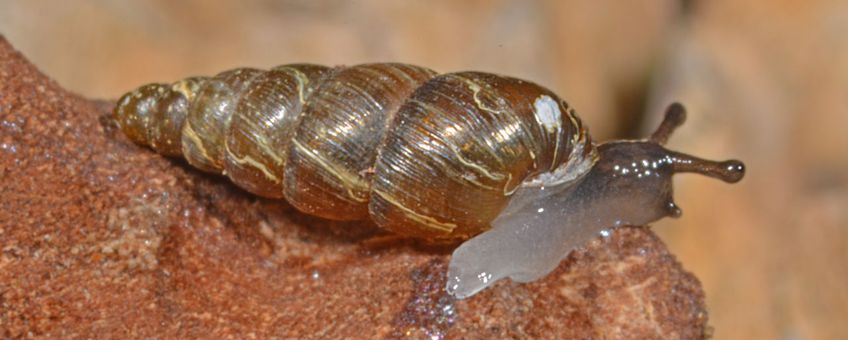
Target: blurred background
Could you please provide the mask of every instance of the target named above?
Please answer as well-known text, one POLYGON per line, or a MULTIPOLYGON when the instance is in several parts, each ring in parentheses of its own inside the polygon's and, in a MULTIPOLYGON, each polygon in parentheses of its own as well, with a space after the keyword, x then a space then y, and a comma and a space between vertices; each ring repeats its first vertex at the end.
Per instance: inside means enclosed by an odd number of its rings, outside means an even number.
POLYGON ((713 0, 575 1, 257 1, 223 2, 199 1, 0 1, 0 32, 47 74, 70 90, 92 98, 113 99, 142 83, 173 80, 195 74, 212 74, 236 66, 270 67, 281 63, 308 62, 336 65, 380 61, 400 61, 429 67, 439 71, 481 70, 525 78, 551 88, 577 109, 597 140, 646 135, 655 127, 665 106, 676 99, 688 107, 690 120, 673 137, 669 147, 712 159, 739 158, 748 164, 747 177, 736 186, 697 176, 680 176, 675 180, 677 201, 685 213, 679 220, 663 220, 653 226, 684 265, 703 282, 716 339, 848 339, 848 206, 848 1, 791 1, 713 0))

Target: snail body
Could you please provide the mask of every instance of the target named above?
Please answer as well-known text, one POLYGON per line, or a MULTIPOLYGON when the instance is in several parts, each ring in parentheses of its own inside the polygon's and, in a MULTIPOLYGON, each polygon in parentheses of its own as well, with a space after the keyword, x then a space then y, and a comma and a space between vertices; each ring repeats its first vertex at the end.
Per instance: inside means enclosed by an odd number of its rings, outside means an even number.
POLYGON ((745 172, 740 161, 712 162, 664 149, 661 145, 685 117, 681 105, 671 105, 663 123, 649 140, 593 143, 576 113, 552 91, 528 81, 480 72, 463 72, 437 75, 433 70, 405 64, 381 63, 332 68, 307 64, 284 65, 265 71, 249 68, 233 69, 208 78, 188 78, 172 84, 148 84, 120 98, 114 116, 127 137, 164 155, 184 158, 196 169, 228 176, 237 185, 259 196, 284 199, 303 212, 333 220, 373 220, 378 226, 399 234, 433 241, 466 240, 454 253, 449 268, 448 292, 466 298, 505 276, 520 281, 532 281, 550 272, 569 251, 607 228, 623 224, 640 225, 680 213, 671 198, 671 175, 676 172, 697 172, 735 183, 745 172))

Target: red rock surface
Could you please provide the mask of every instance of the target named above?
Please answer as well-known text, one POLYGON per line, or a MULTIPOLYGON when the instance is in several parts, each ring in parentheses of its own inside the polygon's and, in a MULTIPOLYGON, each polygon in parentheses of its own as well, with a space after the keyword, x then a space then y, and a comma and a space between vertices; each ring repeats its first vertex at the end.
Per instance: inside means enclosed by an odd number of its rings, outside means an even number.
POLYGON ((336 223, 305 216, 281 202, 258 199, 215 176, 205 175, 129 142, 109 120, 110 103, 90 101, 69 93, 40 73, 0 37, 0 337, 44 336, 49 337, 270 337, 373 338, 377 337, 520 338, 702 338, 709 331, 703 293, 697 279, 682 269, 662 243, 648 228, 622 228, 574 253, 548 278, 531 284, 503 282, 467 300, 456 301, 443 293, 444 274, 450 249, 429 247, 385 236, 368 223, 336 223))

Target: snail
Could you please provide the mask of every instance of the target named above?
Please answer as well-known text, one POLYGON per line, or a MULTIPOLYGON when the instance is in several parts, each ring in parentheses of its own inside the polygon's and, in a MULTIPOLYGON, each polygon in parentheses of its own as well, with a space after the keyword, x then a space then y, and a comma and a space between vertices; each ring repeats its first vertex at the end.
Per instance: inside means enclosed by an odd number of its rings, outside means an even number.
POLYGON ((372 220, 378 226, 398 234, 436 242, 463 240, 450 259, 446 290, 458 298, 466 298, 506 277, 519 282, 535 281, 552 271, 569 252, 606 229, 622 225, 644 225, 664 217, 681 215, 673 200, 671 178, 674 173, 695 172, 733 183, 744 177, 744 164, 735 160, 716 162, 665 149, 663 144, 686 117, 682 104, 670 105, 659 128, 645 140, 617 140, 595 144, 574 110, 550 90, 528 81, 481 72, 439 74, 426 68, 399 63, 379 63, 333 68, 308 64, 282 65, 266 71, 250 68, 231 69, 212 77, 192 77, 169 84, 147 84, 120 98, 113 115, 127 137, 164 155, 184 157, 189 164, 201 170, 229 177, 236 185, 259 196, 283 199, 302 212, 333 220, 372 220))

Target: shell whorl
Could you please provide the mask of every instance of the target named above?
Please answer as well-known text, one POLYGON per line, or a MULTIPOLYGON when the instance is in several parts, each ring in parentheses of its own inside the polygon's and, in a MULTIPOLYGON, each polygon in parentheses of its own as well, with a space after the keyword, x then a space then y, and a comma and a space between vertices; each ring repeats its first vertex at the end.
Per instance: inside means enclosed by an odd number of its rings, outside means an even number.
POLYGON ((237 185, 262 197, 283 198, 301 211, 329 219, 354 220, 370 218, 379 226, 404 235, 433 239, 466 239, 487 229, 519 187, 572 180, 589 169, 598 156, 585 129, 572 109, 551 91, 527 81, 479 72, 464 72, 438 75, 429 69, 405 64, 382 63, 332 68, 306 64, 283 65, 267 71, 248 68, 229 70, 210 78, 188 78, 172 84, 148 84, 121 97, 115 110, 116 120, 130 139, 168 156, 183 156, 191 165, 205 171, 226 175, 237 185))

